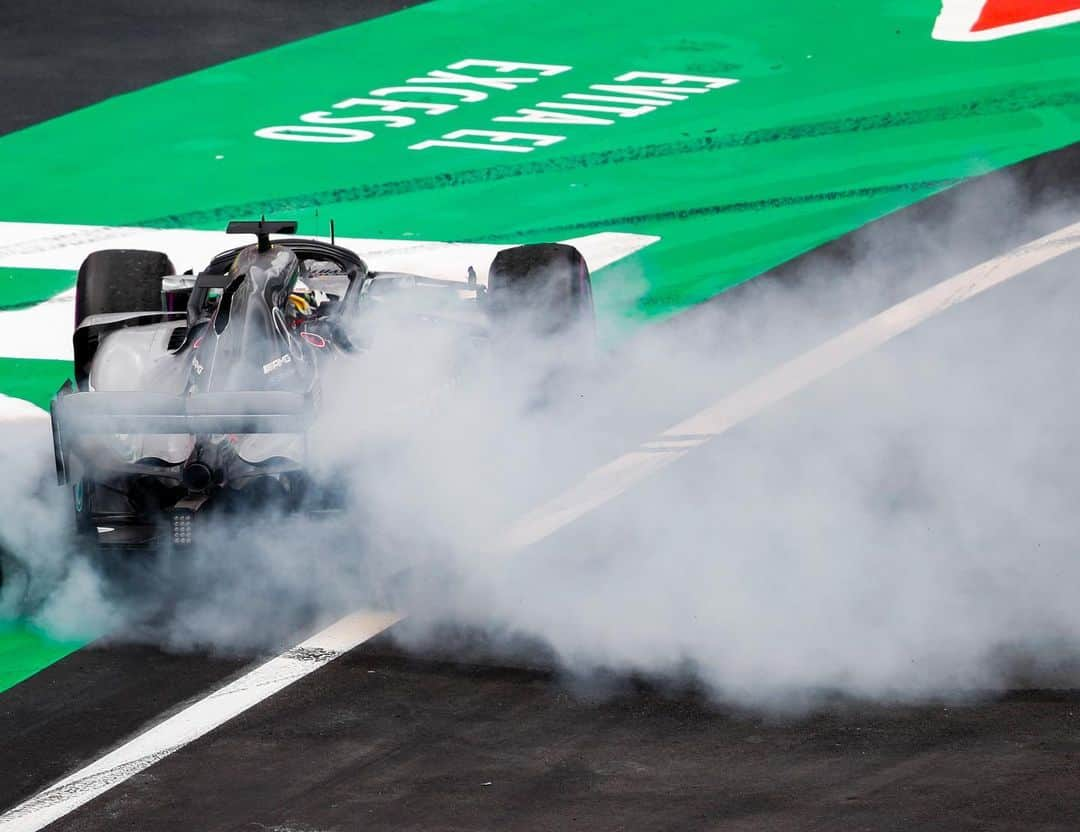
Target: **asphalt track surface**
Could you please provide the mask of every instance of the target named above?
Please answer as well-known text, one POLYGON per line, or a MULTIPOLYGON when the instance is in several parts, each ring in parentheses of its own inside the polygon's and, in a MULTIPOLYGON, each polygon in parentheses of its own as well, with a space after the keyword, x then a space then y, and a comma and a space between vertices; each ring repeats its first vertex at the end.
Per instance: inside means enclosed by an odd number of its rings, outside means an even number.
MULTIPOLYGON (((973 692, 970 701, 903 706, 839 700, 799 718, 764 718, 638 679, 611 679, 602 696, 566 682, 541 650, 493 656, 478 644, 459 645, 436 655, 406 655, 389 638, 380 636, 81 808, 51 828, 68 830, 565 829, 1074 829, 1080 827, 1075 785, 1080 779, 1080 677, 1069 662, 1027 678, 1020 660, 1012 692, 973 692)), ((1064 400, 1080 391, 1066 358, 1076 352, 1072 311, 1080 301, 1076 256, 1016 280, 950 312, 791 401, 787 407, 722 440, 625 499, 646 512, 654 493, 701 468, 720 465, 734 442, 783 442, 787 418, 827 437, 839 423, 857 432, 842 413, 881 360, 907 368, 910 390, 928 383, 908 356, 950 350, 949 373, 979 373, 1008 394, 1064 400), (1008 340, 988 352, 989 337, 973 338, 967 350, 950 336, 957 331, 1036 333, 1051 370, 1020 379, 1010 368, 1008 340), (1032 314, 1049 297, 1058 314, 1032 314)), ((167 653, 143 645, 101 644, 79 651, 0 696, 0 809, 8 808, 240 671, 250 659, 167 653)), ((320 28, 297 29, 310 15, 283 3, 258 4, 261 14, 230 14, 220 51, 178 55, 179 36, 212 13, 212 4, 173 3, 170 16, 157 19, 158 55, 172 49, 173 63, 148 64, 122 49, 110 56, 109 82, 68 99, 51 98, 30 84, 4 108, 0 130, 10 130, 105 96, 358 17, 347 3, 325 4, 320 28)), ((54 42, 92 29, 101 35, 85 47, 94 57, 142 39, 147 28, 120 11, 107 28, 84 26, 73 13, 40 18, 27 9, 19 25, 20 48, 33 57, 43 84, 67 72, 54 42)), ((1026 427, 984 415, 953 429, 982 432, 990 448, 1026 427)), ((1070 182, 1075 153, 1042 173, 1044 184, 1070 182)), ((855 259, 848 241, 819 256, 834 265, 855 259)), ((854 319, 888 300, 886 291, 850 307, 854 319)), ((25 77, 23 60, 0 65, 0 79, 25 77)), ((1009 242, 1005 233, 968 254, 976 259, 1009 242)), ((868 397, 864 413, 885 415, 890 401, 868 397)), ((603 528, 611 519, 602 510, 584 522, 603 528)), ((536 553, 560 555, 558 535, 536 553)), ((1075 439, 1058 452, 1076 454, 1075 439)))
MULTIPOLYGON (((91 13, 79 0, 57 0, 46 9, 30 4, 4 0, 0 4, 4 48, 0 54, 0 76, 5 90, 0 118, 0 134, 11 132, 105 99, 265 49, 419 4, 414 0, 323 0, 301 4, 284 0, 233 0, 228 3, 200 0, 138 3, 125 0, 95 2, 91 13)), ((269 90, 252 94, 272 94, 269 90)))

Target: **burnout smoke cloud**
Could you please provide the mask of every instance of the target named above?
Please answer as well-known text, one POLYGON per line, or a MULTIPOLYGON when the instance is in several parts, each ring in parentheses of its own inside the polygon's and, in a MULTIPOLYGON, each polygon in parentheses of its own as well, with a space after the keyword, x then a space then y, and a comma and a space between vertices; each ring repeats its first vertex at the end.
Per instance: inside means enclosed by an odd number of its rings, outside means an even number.
MULTIPOLYGON (((511 654, 524 639, 542 643, 567 674, 586 679, 600 670, 697 679, 719 700, 757 708, 803 708, 829 693, 911 699, 997 688, 1015 682, 1019 656, 1025 671, 1046 674, 1075 660, 1080 631, 1073 589, 1080 578, 1076 419, 1080 387, 1075 371, 1075 257, 1060 258, 934 320, 746 423, 642 486, 525 551, 500 556, 496 543, 515 518, 591 470, 763 372, 888 305, 969 266, 981 256, 990 221, 1022 240, 1076 220, 1066 207, 1027 216, 1016 192, 998 182, 965 199, 952 222, 873 237, 851 262, 816 268, 790 284, 761 284, 678 320, 655 326, 568 371, 578 347, 521 331, 494 344, 494 352, 429 326, 398 322, 379 337, 366 359, 341 368, 329 384, 317 432, 318 467, 343 478, 350 514, 345 524, 253 520, 221 550, 200 552, 163 574, 180 599, 167 623, 149 634, 173 646, 210 645, 233 651, 273 643, 291 628, 368 603, 391 603, 410 614, 398 636, 409 647, 439 646, 448 624, 478 628, 511 654)), ((75 582, 54 567, 60 543, 38 539, 8 518, 3 540, 54 588, 47 610, 100 609, 101 588, 75 582)), ((59 529, 63 512, 52 496, 33 500, 34 525, 59 529)), ((130 599, 118 599, 121 614, 142 608, 130 599)))

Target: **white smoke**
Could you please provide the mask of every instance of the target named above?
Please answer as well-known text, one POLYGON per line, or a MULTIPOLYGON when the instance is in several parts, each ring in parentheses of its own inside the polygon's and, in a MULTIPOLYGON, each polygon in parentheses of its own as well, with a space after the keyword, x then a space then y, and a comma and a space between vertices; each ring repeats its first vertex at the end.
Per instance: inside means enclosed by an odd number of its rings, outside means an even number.
MULTIPOLYGON (((427 324, 398 324, 363 360, 341 367, 329 385, 316 451, 349 493, 347 522, 255 521, 227 544, 167 565, 172 604, 166 625, 139 631, 173 646, 208 645, 235 651, 279 642, 292 628, 369 603, 393 604, 410 615, 398 636, 408 648, 438 648, 455 627, 480 631, 509 657, 524 643, 541 644, 571 678, 633 673, 703 684, 718 699, 757 708, 801 708, 834 693, 887 699, 958 695, 1020 683, 1042 684, 1080 655, 1078 465, 1075 292, 1067 283, 1077 258, 1063 258, 948 313, 748 422, 659 476, 524 552, 500 553, 497 542, 516 518, 602 464, 767 370, 910 294, 968 267, 982 255, 990 222, 1024 240, 1076 220, 1063 207, 1024 218, 1015 192, 997 185, 965 202, 953 222, 893 232, 909 249, 900 251, 890 237, 873 238, 851 261, 733 295, 677 321, 651 327, 571 372, 564 368, 566 350, 525 335, 488 347, 427 324)), ((35 568, 62 572, 29 530, 38 526, 28 515, 4 521, 4 541, 35 568)), ((48 609, 98 610, 99 591, 54 577, 48 609)), ((51 497, 35 505, 43 524, 60 522, 51 497)))
POLYGON ((0 423, 4 441, 0 459, 4 474, 0 482, 0 500, 4 507, 0 529, 0 619, 29 619, 58 638, 75 638, 102 631, 117 622, 112 608, 104 596, 102 584, 89 562, 77 556, 72 545, 73 518, 69 515, 70 497, 56 487, 49 416, 31 405, 20 407, 5 401, 5 417, 0 423))
POLYGON ((1080 574, 1074 551, 1080 525, 1072 510, 1080 491, 1072 414, 1080 400, 1073 364, 1077 338, 1066 277, 1076 269, 1075 256, 1052 263, 950 313, 778 406, 675 468, 532 549, 500 559, 490 545, 519 513, 711 400, 875 312, 978 261, 972 226, 988 222, 1022 240, 1075 221, 1075 215, 1048 211, 1020 223, 1007 186, 978 193, 961 222, 901 235, 921 251, 914 271, 889 239, 873 240, 853 263, 806 277, 794 287, 772 286, 643 335, 540 406, 528 394, 538 373, 527 361, 545 350, 524 344, 519 389, 478 374, 371 479, 358 467, 358 481, 375 487, 377 525, 389 538, 422 541, 401 551, 438 551, 438 570, 427 565, 408 587, 404 602, 412 617, 402 628, 410 645, 436 647, 450 622, 542 641, 570 674, 587 676, 600 670, 698 678, 719 697, 753 706, 799 706, 831 693, 906 699, 998 688, 1017 681, 1018 668, 1045 681, 1080 655, 1080 622, 1072 591, 1080 574))

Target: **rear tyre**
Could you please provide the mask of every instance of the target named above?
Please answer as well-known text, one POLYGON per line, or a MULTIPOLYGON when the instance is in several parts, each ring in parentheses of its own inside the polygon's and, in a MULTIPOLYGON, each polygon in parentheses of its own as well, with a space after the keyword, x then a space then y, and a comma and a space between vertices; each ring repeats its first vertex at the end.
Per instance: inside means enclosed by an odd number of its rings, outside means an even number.
POLYGON ((584 259, 579 251, 569 244, 545 243, 520 246, 499 251, 488 273, 488 307, 493 325, 502 330, 509 325, 522 326, 536 335, 544 336, 572 332, 586 332, 591 339, 594 331, 594 311, 590 275, 584 259))
POLYGON ((175 273, 175 269, 167 256, 159 252, 135 250, 104 250, 90 254, 80 268, 77 280, 75 306, 75 326, 79 325, 87 316, 110 313, 159 311, 161 307, 161 278, 175 273))

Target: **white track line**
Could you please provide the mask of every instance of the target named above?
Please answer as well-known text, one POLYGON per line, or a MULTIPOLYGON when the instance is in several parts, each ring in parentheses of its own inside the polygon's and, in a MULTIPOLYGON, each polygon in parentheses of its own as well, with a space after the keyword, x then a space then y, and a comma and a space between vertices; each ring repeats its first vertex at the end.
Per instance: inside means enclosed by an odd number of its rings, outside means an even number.
MULTIPOLYGON (((10 222, 0 221, 0 267, 75 270, 89 254, 100 249, 123 248, 146 249, 165 252, 178 269, 201 269, 219 252, 245 243, 248 238, 228 235, 222 231, 10 222)), ((338 243, 358 253, 373 270, 410 272, 464 282, 469 265, 475 267, 480 282, 485 282, 488 268, 497 251, 517 243, 460 243, 421 240, 337 237, 338 243)), ((658 241, 658 236, 623 232, 599 232, 565 241, 579 248, 593 271, 602 268, 658 241)))
POLYGON ((611 500, 703 444, 825 376, 944 311, 1052 259, 1080 247, 1080 223, 1075 223, 1012 251, 978 265, 896 305, 777 368, 660 434, 653 440, 591 472, 578 483, 515 522, 502 541, 502 552, 511 552, 536 543, 611 500))
POLYGON ((35 832, 192 742, 245 711, 387 629, 402 617, 396 613, 359 612, 346 617, 289 650, 259 666, 130 740, 119 747, 0 816, 0 829, 4 832, 35 832))

